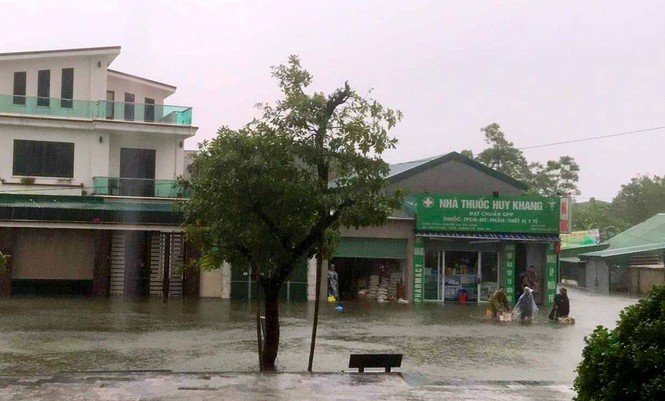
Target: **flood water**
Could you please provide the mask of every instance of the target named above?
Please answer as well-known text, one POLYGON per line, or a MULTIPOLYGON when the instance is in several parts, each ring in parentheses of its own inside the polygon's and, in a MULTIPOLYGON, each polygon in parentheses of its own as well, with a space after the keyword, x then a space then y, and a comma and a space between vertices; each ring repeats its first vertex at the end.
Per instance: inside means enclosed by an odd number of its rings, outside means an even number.
MULTIPOLYGON (((256 338, 253 305, 223 300, 168 301, 145 301, 65 299, 10 299, 0 301, 0 374, 54 373, 68 371, 111 370, 172 370, 178 372, 207 371, 253 371, 257 369, 256 338)), ((597 295, 570 289, 571 313, 578 322, 573 326, 562 326, 548 322, 548 310, 542 310, 532 323, 506 323, 490 322, 485 319, 485 306, 448 304, 400 305, 368 303, 347 303, 345 312, 336 312, 330 304, 322 305, 314 368, 321 372, 339 372, 347 369, 349 354, 361 352, 399 352, 404 354, 402 372, 422 375, 431 380, 542 380, 571 383, 574 377, 574 369, 580 360, 584 337, 600 324, 613 327, 620 310, 637 300, 597 295)), ((278 361, 281 371, 306 371, 313 310, 313 303, 293 303, 281 305, 281 343, 278 361)))

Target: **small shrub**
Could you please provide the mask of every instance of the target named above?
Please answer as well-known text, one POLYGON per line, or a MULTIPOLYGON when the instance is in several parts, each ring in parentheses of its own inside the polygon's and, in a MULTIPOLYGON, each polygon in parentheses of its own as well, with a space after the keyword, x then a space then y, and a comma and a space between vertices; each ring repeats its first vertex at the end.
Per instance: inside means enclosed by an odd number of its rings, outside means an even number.
POLYGON ((615 329, 609 330, 602 326, 598 326, 591 335, 585 338, 586 345, 583 351, 583 359, 577 369, 578 374, 574 384, 578 401, 605 400, 665 400, 665 286, 655 286, 647 297, 636 304, 625 308, 621 313, 615 329))

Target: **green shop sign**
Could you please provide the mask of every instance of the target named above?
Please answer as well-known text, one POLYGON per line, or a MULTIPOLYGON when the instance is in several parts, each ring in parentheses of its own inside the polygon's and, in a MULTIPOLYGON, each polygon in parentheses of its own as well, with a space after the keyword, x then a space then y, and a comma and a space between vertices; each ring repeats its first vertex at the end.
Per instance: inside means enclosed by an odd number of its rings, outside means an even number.
POLYGON ((507 298, 511 304, 515 303, 515 253, 516 251, 514 242, 507 242, 505 245, 505 251, 503 254, 503 264, 505 267, 505 271, 504 284, 507 298))
POLYGON ((547 306, 552 306, 554 302, 554 298, 556 294, 557 274, 557 256, 554 248, 554 244, 550 243, 547 245, 546 258, 546 288, 545 295, 546 293, 545 304, 547 306))
POLYGON ((431 195, 425 194, 417 196, 417 229, 427 231, 492 232, 558 234, 560 226, 560 199, 535 196, 503 197, 460 195, 431 195))
POLYGON ((423 303, 424 297, 424 256, 425 252, 423 239, 419 237, 416 237, 414 247, 414 271, 413 294, 413 303, 423 303))

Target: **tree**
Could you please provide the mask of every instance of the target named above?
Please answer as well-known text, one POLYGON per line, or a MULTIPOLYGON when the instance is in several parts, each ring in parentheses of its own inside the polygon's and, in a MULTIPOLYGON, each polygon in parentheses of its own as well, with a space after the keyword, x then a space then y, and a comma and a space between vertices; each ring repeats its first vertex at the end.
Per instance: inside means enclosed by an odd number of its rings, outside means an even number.
POLYGON ((481 163, 489 167, 505 174, 515 179, 526 182, 530 181, 532 174, 530 170, 526 159, 521 150, 517 149, 512 142, 508 141, 497 123, 493 123, 481 129, 485 137, 485 142, 491 146, 484 150, 477 155, 476 160, 481 163))
POLYGON ((601 240, 605 241, 615 235, 629 228, 630 224, 617 216, 610 203, 601 201, 591 198, 588 202, 582 203, 576 203, 573 207, 573 230, 579 230, 600 229, 601 240))
POLYGON ((622 186, 617 196, 613 199, 612 206, 618 216, 633 225, 638 224, 655 215, 655 214, 665 212, 665 176, 662 177, 645 175, 632 178, 630 182, 622 186))
MULTIPOLYGON (((476 161, 527 184, 531 193, 546 196, 560 196, 568 194, 576 195, 580 193, 577 187, 579 167, 574 158, 569 156, 562 156, 557 160, 550 160, 543 164, 538 162, 529 163, 521 150, 515 147, 513 143, 507 140, 499 124, 493 123, 481 129, 485 137, 485 141, 490 147, 482 151, 475 157, 476 161)), ((461 153, 474 159, 473 152, 466 150, 461 153)))
POLYGON ((384 192, 388 165, 380 158, 384 151, 395 147, 397 141, 387 133, 401 118, 401 113, 384 107, 374 100, 359 95, 347 84, 328 95, 305 92, 313 78, 301 65, 297 56, 291 56, 287 65, 274 66, 271 73, 278 81, 284 98, 273 105, 259 105, 263 115, 237 131, 222 126, 213 140, 203 142, 193 161, 196 177, 184 184, 191 190, 191 197, 184 206, 185 222, 188 238, 200 246, 204 258, 219 265, 225 260, 233 265, 248 263, 255 272, 260 272, 259 283, 264 300, 266 333, 260 360, 262 369, 274 370, 279 344, 278 294, 281 286, 289 276, 297 260, 326 252, 337 237, 340 226, 357 227, 383 224, 392 211, 400 204, 401 192, 384 192))
POLYGON ((583 359, 576 370, 578 374, 574 384, 578 401, 597 400, 665 400, 665 286, 653 287, 648 297, 623 310, 614 330, 609 330, 602 326, 598 326, 589 337, 584 338, 586 345, 583 351, 583 359))

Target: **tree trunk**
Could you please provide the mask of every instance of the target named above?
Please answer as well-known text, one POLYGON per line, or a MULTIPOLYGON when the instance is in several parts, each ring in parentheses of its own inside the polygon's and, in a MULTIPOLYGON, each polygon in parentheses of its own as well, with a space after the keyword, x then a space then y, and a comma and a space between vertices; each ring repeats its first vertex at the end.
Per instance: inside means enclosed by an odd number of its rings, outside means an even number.
POLYGON ((321 290, 322 261, 323 257, 322 256, 321 248, 320 246, 316 256, 316 279, 315 300, 315 304, 313 324, 309 358, 308 365, 308 372, 312 372, 316 338, 317 332, 321 290))
POLYGON ((275 361, 278 353, 280 332, 279 321, 279 287, 268 283, 267 288, 264 288, 265 314, 265 337, 264 346, 262 352, 262 360, 263 370, 268 371, 275 371, 275 361))

